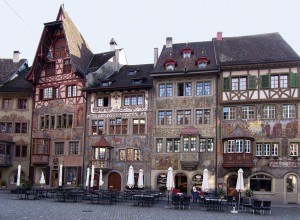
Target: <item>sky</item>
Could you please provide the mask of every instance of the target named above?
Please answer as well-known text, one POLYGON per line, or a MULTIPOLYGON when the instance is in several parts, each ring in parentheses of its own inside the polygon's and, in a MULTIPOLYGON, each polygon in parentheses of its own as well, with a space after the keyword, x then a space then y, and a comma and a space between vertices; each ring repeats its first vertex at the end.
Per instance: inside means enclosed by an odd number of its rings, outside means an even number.
POLYGON ((44 23, 55 21, 60 5, 64 4, 65 9, 87 42, 94 53, 106 52, 110 50, 109 42, 112 37, 116 40, 119 49, 124 47, 128 64, 138 64, 153 63, 154 57, 154 48, 159 48, 159 53, 166 41, 166 37, 172 37, 174 43, 209 41, 216 36, 219 31, 223 32, 223 37, 230 37, 278 32, 300 56, 300 0, 292 0, 282 1, 276 0, 189 0, 184 1, 180 0, 117 0, 113 1, 93 0, 0 0, 0 20, 1 24, 0 45, 0 58, 12 58, 13 51, 17 50, 21 52, 22 58, 28 59, 30 65, 32 64, 43 29, 44 23))

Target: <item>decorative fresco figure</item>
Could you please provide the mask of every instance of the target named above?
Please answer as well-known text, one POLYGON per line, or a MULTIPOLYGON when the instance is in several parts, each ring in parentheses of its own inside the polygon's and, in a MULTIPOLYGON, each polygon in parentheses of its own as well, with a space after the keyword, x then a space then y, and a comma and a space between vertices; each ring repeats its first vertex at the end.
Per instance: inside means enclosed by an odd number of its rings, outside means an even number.
POLYGON ((296 138, 296 136, 298 132, 298 122, 294 121, 296 122, 291 122, 286 125, 286 136, 289 138, 296 138))
POLYGON ((272 133, 273 138, 280 138, 282 135, 282 124, 278 122, 279 123, 277 123, 273 126, 273 130, 272 133))
POLYGON ((271 137, 271 133, 270 135, 271 131, 271 127, 269 123, 268 125, 268 121, 265 125, 265 131, 266 137, 270 138, 271 137))

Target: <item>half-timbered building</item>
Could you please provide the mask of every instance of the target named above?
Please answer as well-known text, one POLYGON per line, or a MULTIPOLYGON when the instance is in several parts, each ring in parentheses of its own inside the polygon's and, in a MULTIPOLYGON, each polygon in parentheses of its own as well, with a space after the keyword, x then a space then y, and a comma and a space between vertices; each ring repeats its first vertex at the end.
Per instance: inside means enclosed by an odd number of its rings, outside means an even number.
POLYGON ((246 188, 253 188, 256 198, 278 202, 286 202, 299 203, 299 150, 300 135, 299 130, 299 103, 300 97, 299 82, 299 70, 300 58, 278 33, 238 37, 222 37, 222 33, 218 33, 217 38, 213 40, 217 57, 217 62, 220 67, 219 95, 219 106, 220 116, 218 124, 221 128, 218 144, 218 184, 226 186, 228 195, 235 195, 235 191, 238 169, 243 168, 246 188))

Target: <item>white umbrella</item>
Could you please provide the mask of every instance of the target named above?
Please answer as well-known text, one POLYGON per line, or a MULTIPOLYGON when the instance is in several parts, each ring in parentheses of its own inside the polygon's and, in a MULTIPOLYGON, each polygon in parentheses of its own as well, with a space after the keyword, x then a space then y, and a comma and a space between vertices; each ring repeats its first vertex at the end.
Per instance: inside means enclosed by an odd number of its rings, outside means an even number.
POLYGON ((93 188, 94 184, 94 179, 95 169, 94 165, 92 165, 91 178, 90 187, 93 188))
POLYGON ((20 186, 20 182, 21 170, 21 165, 18 165, 17 177, 17 181, 16 185, 19 186, 20 186))
POLYGON ((85 184, 88 189, 89 183, 90 169, 88 166, 87 170, 86 183, 87 184, 85 184))
POLYGON ((134 180, 134 170, 132 166, 130 166, 129 169, 128 176, 127 185, 129 188, 133 188, 135 183, 134 180))
POLYGON ((99 181, 99 189, 100 191, 101 187, 104 183, 102 177, 102 171, 100 168, 99 181))
MULTIPOLYGON (((173 171, 172 167, 169 167, 168 170, 167 177, 167 181, 166 186, 168 191, 170 191, 174 188, 175 188, 174 180, 173 175, 173 171)), ((169 192, 168 194, 168 203, 169 201, 169 192)))
POLYGON ((207 169, 204 169, 203 175, 202 190, 202 191, 207 192, 210 190, 209 184, 209 180, 208 171, 207 169))
POLYGON ((144 174, 143 176, 143 170, 141 169, 139 170, 138 183, 138 188, 143 188, 144 186, 144 182, 143 178, 144 174))
POLYGON ((236 186, 236 190, 237 190, 239 194, 238 209, 239 211, 240 201, 240 197, 241 191, 244 191, 244 181, 243 174, 243 170, 240 168, 238 171, 238 176, 236 186))
POLYGON ((40 183, 41 185, 45 184, 45 177, 43 172, 43 170, 41 174, 40 183))
POLYGON ((59 175, 59 186, 62 186, 62 174, 63 166, 64 165, 60 164, 59 175))

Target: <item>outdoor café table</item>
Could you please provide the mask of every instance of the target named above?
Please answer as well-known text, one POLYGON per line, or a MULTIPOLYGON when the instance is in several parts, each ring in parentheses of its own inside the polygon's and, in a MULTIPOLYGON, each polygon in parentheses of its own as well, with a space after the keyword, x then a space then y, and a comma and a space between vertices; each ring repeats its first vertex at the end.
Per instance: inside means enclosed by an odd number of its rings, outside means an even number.
POLYGON ((141 194, 139 195, 137 194, 132 196, 133 201, 133 205, 136 206, 140 205, 142 206, 146 206, 146 205, 148 206, 153 205, 154 201, 154 196, 150 194, 149 195, 145 194, 146 195, 141 194))
POLYGON ((211 210, 220 211, 224 211, 223 208, 225 203, 227 206, 227 211, 228 209, 227 201, 226 199, 214 198, 205 198, 205 200, 207 204, 206 206, 208 211, 211 210))

